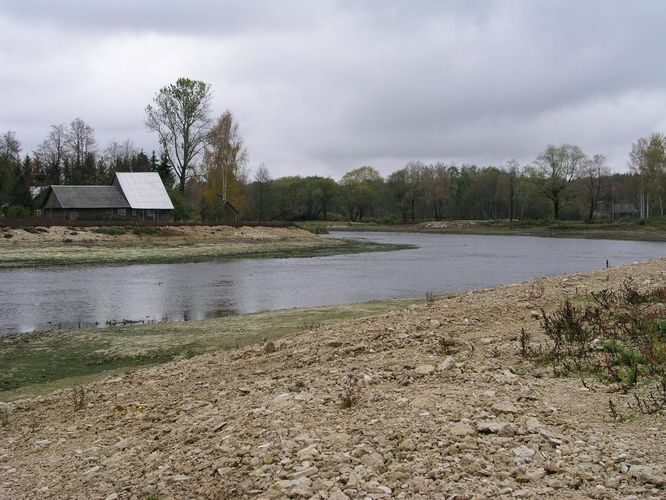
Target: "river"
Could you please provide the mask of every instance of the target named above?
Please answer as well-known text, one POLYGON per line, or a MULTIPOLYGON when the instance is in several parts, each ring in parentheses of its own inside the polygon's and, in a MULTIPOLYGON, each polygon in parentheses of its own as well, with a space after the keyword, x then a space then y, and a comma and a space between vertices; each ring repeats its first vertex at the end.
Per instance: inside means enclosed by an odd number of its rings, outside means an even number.
POLYGON ((226 315, 288 308, 351 303, 392 298, 423 297, 428 293, 447 294, 523 281, 540 277, 604 268, 607 261, 613 266, 666 256, 666 243, 503 236, 443 235, 408 233, 333 233, 333 237, 371 240, 386 243, 411 244, 419 248, 405 250, 310 258, 259 259, 183 264, 69 267, 8 270, 0 271, 0 335, 38 330, 101 327, 123 322, 152 322, 197 320, 226 315))

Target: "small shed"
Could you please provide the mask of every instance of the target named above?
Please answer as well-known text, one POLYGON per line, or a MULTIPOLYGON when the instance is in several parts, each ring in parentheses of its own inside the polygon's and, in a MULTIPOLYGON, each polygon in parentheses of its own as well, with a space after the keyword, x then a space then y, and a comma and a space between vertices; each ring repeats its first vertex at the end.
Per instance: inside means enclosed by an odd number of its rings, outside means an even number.
POLYGON ((113 184, 109 186, 51 185, 48 189, 40 208, 44 217, 54 219, 74 220, 78 219, 93 220, 116 220, 139 221, 171 221, 173 217, 173 206, 159 175, 154 172, 128 173, 115 173, 113 184))

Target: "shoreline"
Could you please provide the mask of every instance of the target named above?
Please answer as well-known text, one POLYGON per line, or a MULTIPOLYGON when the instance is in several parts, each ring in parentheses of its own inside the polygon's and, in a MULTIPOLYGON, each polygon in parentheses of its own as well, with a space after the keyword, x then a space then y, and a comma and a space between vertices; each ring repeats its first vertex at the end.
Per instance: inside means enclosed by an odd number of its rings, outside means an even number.
POLYGON ((388 245, 379 243, 323 238, 298 228, 199 226, 173 228, 167 227, 159 228, 156 235, 135 234, 130 230, 109 227, 71 228, 54 226, 31 232, 20 229, 2 231, 6 237, 0 238, 0 270, 11 269, 63 266, 151 264, 190 263, 221 260, 231 260, 257 258, 317 257, 341 254, 397 250, 410 247, 401 245, 388 245))
POLYGON ((474 291, 407 306, 401 304, 369 316, 329 322, 291 318, 301 325, 290 334, 225 351, 211 352, 142 369, 116 372, 79 386, 5 404, 6 423, 0 426, 0 497, 134 497, 271 498, 298 497, 341 500, 364 497, 446 498, 461 493, 487 497, 596 498, 658 498, 666 485, 666 424, 661 413, 647 414, 637 411, 632 393, 612 392, 599 379, 556 376, 552 369, 520 355, 520 329, 528 331, 535 348, 546 340, 539 326, 539 310, 550 312, 567 297, 578 304, 595 291, 620 288, 629 277, 640 287, 663 287, 666 283, 666 258, 647 262, 474 291))
POLYGON ((300 227, 320 227, 330 231, 359 232, 363 231, 376 232, 410 232, 430 234, 441 234, 523 236, 528 236, 550 238, 566 238, 599 239, 657 242, 666 242, 666 227, 662 224, 650 225, 628 224, 601 224, 569 223, 565 222, 550 224, 534 224, 519 222, 514 223, 489 221, 438 221, 417 223, 395 224, 383 224, 359 222, 352 223, 322 222, 305 223, 300 227))

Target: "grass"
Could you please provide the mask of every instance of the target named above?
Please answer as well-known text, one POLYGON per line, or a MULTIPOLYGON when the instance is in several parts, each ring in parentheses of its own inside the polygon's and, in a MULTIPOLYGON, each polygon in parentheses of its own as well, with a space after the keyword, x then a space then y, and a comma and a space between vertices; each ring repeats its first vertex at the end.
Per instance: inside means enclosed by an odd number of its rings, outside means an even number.
MULTIPOLYGON (((517 235, 524 236, 555 237, 652 241, 666 241, 666 223, 659 221, 652 221, 643 225, 637 222, 601 222, 587 223, 579 221, 561 221, 553 222, 492 220, 486 221, 444 220, 440 221, 397 224, 388 224, 377 222, 316 222, 317 225, 328 231, 360 231, 413 232, 443 234, 517 235)), ((304 223, 305 226, 315 223, 304 223)))
POLYGON ((229 349, 282 337, 288 334, 343 320, 372 315, 420 302, 424 300, 396 299, 357 304, 274 311, 254 314, 231 316, 193 322, 153 324, 92 330, 49 331, 0 337, 0 400, 10 400, 27 397, 32 397, 58 389, 75 386, 115 372, 162 363, 176 358, 193 356, 202 353, 229 349))
POLYGON ((89 244, 72 242, 67 244, 30 247, 28 251, 22 246, 4 248, 0 255, 0 269, 6 268, 109 264, 121 265, 126 264, 150 264, 196 262, 250 258, 275 258, 324 256, 337 254, 395 250, 412 247, 405 245, 390 245, 361 241, 322 239, 247 242, 201 243, 171 243, 145 242, 120 245, 116 243, 103 243, 89 244))

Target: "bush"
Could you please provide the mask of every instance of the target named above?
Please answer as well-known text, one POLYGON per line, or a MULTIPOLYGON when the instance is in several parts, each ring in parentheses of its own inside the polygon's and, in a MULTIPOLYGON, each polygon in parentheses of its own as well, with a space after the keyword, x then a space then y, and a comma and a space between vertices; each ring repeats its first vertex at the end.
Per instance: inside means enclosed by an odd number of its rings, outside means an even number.
POLYGON ((10 218, 23 219, 32 217, 33 214, 31 209, 27 207, 20 205, 11 205, 7 210, 7 217, 10 218))
POLYGON ((100 234, 103 234, 113 236, 118 236, 126 233, 125 229, 120 227, 99 227, 93 229, 92 232, 100 234))
POLYGON ((641 292, 628 279, 619 291, 605 290, 591 294, 592 304, 578 309, 567 300, 552 314, 548 315, 542 310, 543 317, 542 328, 550 341, 548 350, 544 353, 559 373, 596 373, 605 381, 620 384, 626 388, 633 386, 643 377, 654 381, 666 376, 666 286, 641 292))

